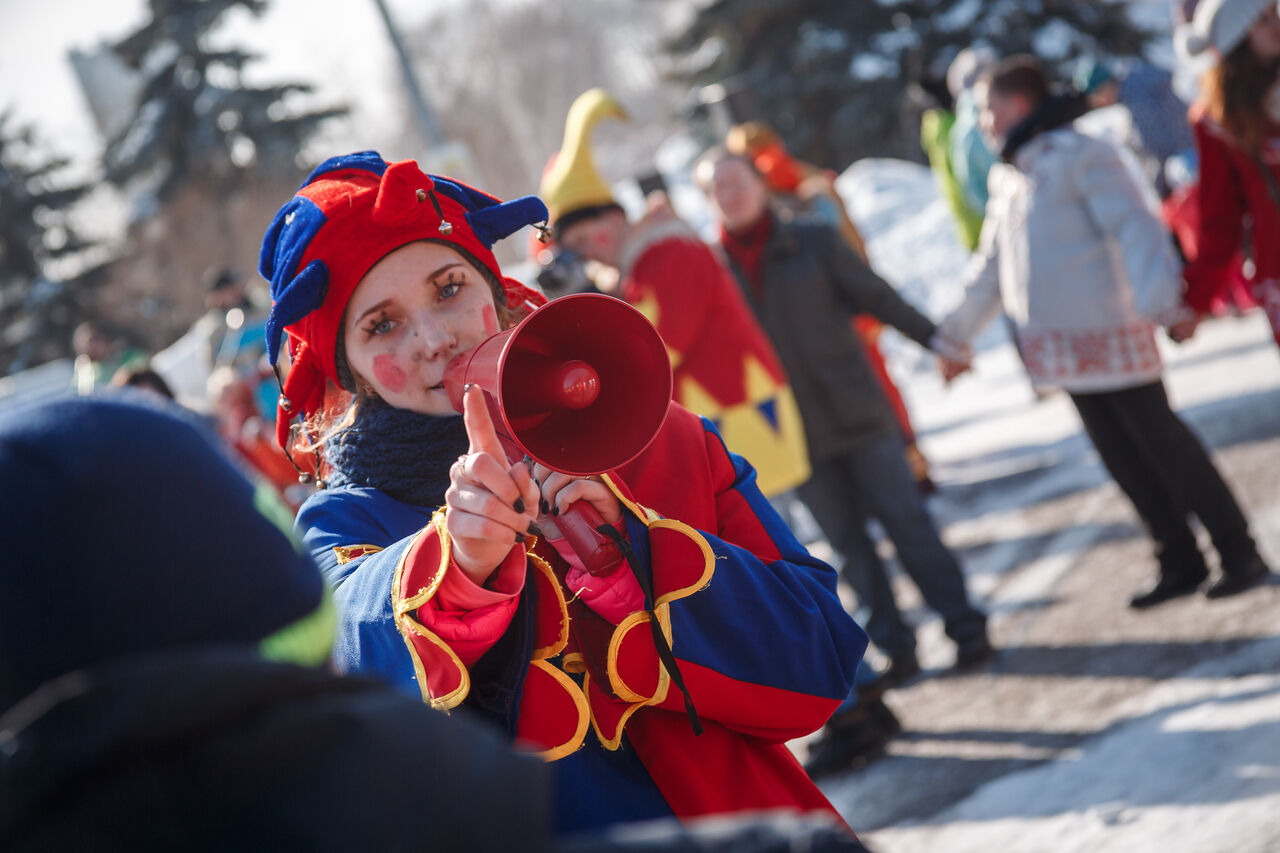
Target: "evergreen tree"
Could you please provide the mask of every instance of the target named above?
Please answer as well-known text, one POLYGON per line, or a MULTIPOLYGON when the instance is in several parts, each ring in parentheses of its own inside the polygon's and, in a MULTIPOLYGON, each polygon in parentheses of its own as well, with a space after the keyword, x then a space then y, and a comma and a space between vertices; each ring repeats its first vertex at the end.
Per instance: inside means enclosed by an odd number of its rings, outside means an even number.
POLYGON ((128 236, 128 248, 114 267, 100 299, 107 318, 149 349, 162 349, 182 334, 204 309, 206 273, 219 268, 253 269, 263 228, 281 199, 295 188, 309 167, 302 154, 309 139, 327 120, 346 113, 346 107, 313 108, 310 85, 296 81, 267 86, 250 85, 243 77, 257 57, 230 44, 218 34, 227 17, 240 13, 258 16, 267 8, 267 0, 150 0, 148 21, 112 47, 126 66, 140 73, 141 83, 132 116, 126 127, 107 143, 102 160, 105 179, 124 190, 133 213, 128 236))
POLYGON ((71 183, 59 177, 69 163, 68 158, 48 154, 32 126, 17 123, 9 111, 0 115, 0 374, 5 374, 70 354, 71 333, 77 323, 93 316, 89 290, 101 280, 103 267, 93 265, 94 244, 79 235, 69 219, 69 210, 91 190, 90 184, 71 183))
POLYGON ((104 159, 106 179, 122 187, 140 180, 163 201, 184 183, 212 179, 226 187, 226 179, 241 177, 250 169, 300 169, 299 154, 305 142, 324 120, 346 113, 345 107, 301 111, 294 106, 296 97, 313 91, 308 84, 290 83, 264 87, 247 86, 242 79, 243 68, 257 57, 236 48, 213 48, 210 38, 227 12, 238 7, 257 16, 266 8, 266 0, 150 0, 150 21, 113 46, 124 63, 145 77, 132 122, 116 137, 108 141, 104 159))
POLYGON ((840 170, 864 155, 921 158, 918 136, 921 92, 946 93, 940 83, 948 64, 963 47, 986 43, 1001 56, 1024 52, 1038 55, 1061 80, 1068 80, 1073 62, 1084 53, 1113 57, 1143 56, 1155 35, 1132 20, 1125 0, 794 0, 715 0, 699 10, 686 30, 667 43, 681 77, 690 84, 722 83, 727 90, 734 121, 762 120, 776 126, 793 152, 804 159, 840 170))

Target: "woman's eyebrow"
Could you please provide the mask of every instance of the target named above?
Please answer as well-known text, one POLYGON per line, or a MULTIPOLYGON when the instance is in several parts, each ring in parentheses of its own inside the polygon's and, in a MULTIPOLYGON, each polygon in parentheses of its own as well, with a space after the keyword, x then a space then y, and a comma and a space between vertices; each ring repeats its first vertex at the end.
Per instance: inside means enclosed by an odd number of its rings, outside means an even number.
POLYGON ((454 267, 462 266, 461 262, 455 262, 451 261, 443 265, 434 271, 427 275, 427 279, 433 281, 441 274, 454 267))
POLYGON ((371 306, 359 315, 357 322, 358 323, 369 315, 384 309, 392 302, 392 298, 389 297, 371 306))

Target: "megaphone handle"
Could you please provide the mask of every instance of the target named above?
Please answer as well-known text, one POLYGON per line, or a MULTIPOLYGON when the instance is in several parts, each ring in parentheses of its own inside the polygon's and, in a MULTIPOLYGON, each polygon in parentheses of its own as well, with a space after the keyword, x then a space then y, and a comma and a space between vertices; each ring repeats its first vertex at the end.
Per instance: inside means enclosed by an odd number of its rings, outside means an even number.
POLYGON ((604 522, 596 509, 585 501, 577 501, 555 519, 556 526, 582 561, 586 571, 594 577, 610 573, 621 563, 623 558, 617 547, 597 530, 604 522))

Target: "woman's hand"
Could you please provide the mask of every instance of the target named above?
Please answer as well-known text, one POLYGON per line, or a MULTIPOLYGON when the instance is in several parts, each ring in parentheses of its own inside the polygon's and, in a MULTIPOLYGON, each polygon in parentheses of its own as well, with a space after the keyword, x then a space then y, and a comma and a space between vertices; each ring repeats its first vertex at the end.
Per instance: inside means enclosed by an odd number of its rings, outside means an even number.
POLYGON ((533 476, 540 491, 539 524, 550 528, 554 526, 555 517, 566 511, 572 504, 580 500, 585 500, 595 508, 605 523, 616 524, 622 517, 622 507, 615 495, 598 477, 576 477, 552 470, 540 464, 534 464, 533 476))
POLYGON ((464 422, 470 444, 469 451, 450 468, 451 485, 446 493, 446 527, 452 540, 453 561, 478 585, 483 585, 515 545, 523 541, 538 513, 540 497, 538 487, 524 462, 509 464, 497 436, 481 388, 469 387, 464 393, 464 422))
POLYGON ((1193 337, 1201 321, 1201 315, 1193 314, 1190 316, 1179 319, 1168 326, 1167 333, 1171 340, 1180 344, 1193 337))
POLYGON ((948 385, 961 375, 971 369, 971 363, 954 360, 944 357, 939 357, 939 369, 943 377, 944 384, 948 385))

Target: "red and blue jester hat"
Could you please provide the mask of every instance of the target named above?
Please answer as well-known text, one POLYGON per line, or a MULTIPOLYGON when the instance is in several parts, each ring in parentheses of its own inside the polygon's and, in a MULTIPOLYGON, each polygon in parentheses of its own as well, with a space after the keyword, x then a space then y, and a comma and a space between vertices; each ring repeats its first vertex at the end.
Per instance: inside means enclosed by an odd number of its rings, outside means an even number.
POLYGON ((538 197, 527 196, 505 202, 452 179, 425 174, 412 159, 388 164, 376 152, 366 151, 329 159, 313 171, 293 198, 279 210, 265 233, 259 260, 259 273, 269 282, 273 305, 265 328, 269 360, 276 367, 282 335, 287 332, 292 363, 278 403, 277 440, 288 450, 291 417, 310 418, 324 406, 326 378, 339 386, 336 345, 347 303, 365 273, 389 253, 409 243, 426 239, 445 241, 482 263, 502 285, 494 297, 518 314, 546 303, 545 296, 503 275, 490 247, 523 226, 545 222, 548 210, 538 197))

